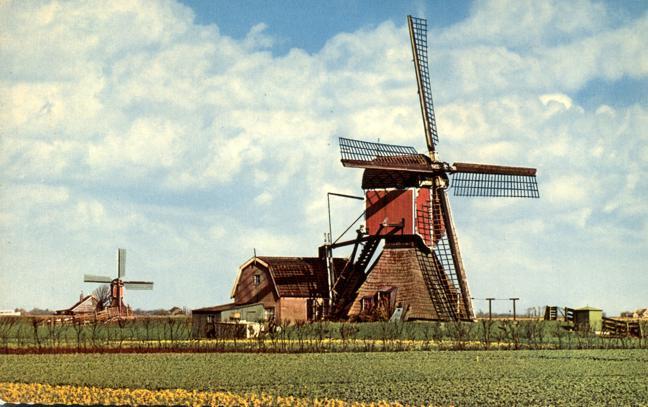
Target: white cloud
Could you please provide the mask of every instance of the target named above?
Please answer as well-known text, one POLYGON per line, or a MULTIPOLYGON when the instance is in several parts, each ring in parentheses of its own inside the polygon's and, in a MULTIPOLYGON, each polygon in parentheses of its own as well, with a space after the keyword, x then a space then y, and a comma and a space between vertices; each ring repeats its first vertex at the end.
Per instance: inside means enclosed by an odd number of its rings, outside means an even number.
POLYGON ((271 203, 273 199, 273 197, 271 193, 267 191, 265 191, 260 194, 256 196, 254 200, 256 204, 262 206, 267 205, 271 203))
POLYGON ((435 91, 453 99, 468 94, 475 97, 529 91, 554 94, 559 88, 563 91, 575 91, 593 79, 617 80, 625 76, 640 78, 648 74, 648 58, 642 50, 643 39, 648 35, 648 13, 623 24, 609 17, 604 5, 585 2, 492 2, 475 2, 472 16, 453 27, 430 35, 433 71, 437 77, 435 91))
POLYGON ((564 94, 557 93, 553 94, 548 94, 540 95, 539 99, 546 107, 551 103, 556 103, 562 105, 562 109, 569 109, 572 107, 573 103, 572 99, 568 96, 564 94))
POLYGON ((450 43, 462 43, 475 41, 499 44, 505 44, 510 47, 523 46, 532 46, 548 42, 558 41, 566 36, 570 38, 577 38, 589 35, 596 32, 605 25, 609 18, 605 6, 584 1, 565 2, 555 1, 538 2, 534 1, 492 1, 475 3, 470 17, 447 30, 442 35, 442 41, 450 43))
POLYGON ((244 43, 245 47, 252 50, 259 48, 269 48, 273 46, 274 41, 273 37, 265 34, 264 31, 268 28, 267 24, 263 23, 259 23, 252 27, 246 36, 244 43))
MULTIPOLYGON (((359 193, 360 171, 340 167, 335 138, 342 136, 424 147, 406 25, 389 22, 332 37, 317 53, 294 49, 280 57, 270 53, 275 40, 260 23, 239 40, 222 35, 217 27, 194 24, 191 10, 174 2, 103 2, 1 3, 0 97, 5 102, 0 109, 1 222, 5 248, 13 252, 0 265, 29 273, 46 266, 53 278, 70 277, 103 263, 93 258, 123 243, 137 251, 142 273, 160 273, 161 284, 180 267, 201 283, 212 277, 217 284, 203 293, 216 299, 236 268, 256 247, 261 254, 312 255, 327 228, 326 192, 359 193)), ((648 60, 642 47, 648 31, 647 15, 624 21, 615 20, 602 2, 496 2, 475 2, 468 19, 430 34, 430 60, 443 160, 539 167, 541 202, 488 200, 461 207, 455 214, 466 234, 465 258, 477 268, 474 279, 505 267, 482 247, 490 245, 510 270, 526 259, 541 263, 545 252, 560 251, 566 239, 606 242, 647 231, 645 206, 648 153, 648 115, 644 105, 625 106, 612 99, 592 110, 580 105, 578 92, 594 79, 636 78, 645 82, 648 60), (480 233, 495 233, 508 223, 504 233, 511 250, 483 238, 480 233), (584 232, 574 237, 561 237, 560 232, 573 227, 584 232)), ((340 232, 362 211, 359 202, 339 200, 333 203, 333 230, 340 232)), ((527 266, 539 273, 551 265, 527 266)), ((634 244, 647 244, 639 236, 634 244)), ((171 301, 183 301, 181 293, 171 301)))
POLYGON ((565 221, 581 228, 585 228, 592 214, 592 209, 587 207, 575 210, 571 212, 566 212, 562 217, 565 221))
POLYGON ((546 187, 546 194, 549 201, 555 204, 570 206, 570 205, 586 203, 590 195, 594 192, 592 182, 583 176, 577 175, 565 175, 554 178, 546 187))
POLYGON ((602 105, 598 107, 595 112, 598 115, 607 115, 614 116, 615 114, 615 110, 611 107, 607 105, 602 105))

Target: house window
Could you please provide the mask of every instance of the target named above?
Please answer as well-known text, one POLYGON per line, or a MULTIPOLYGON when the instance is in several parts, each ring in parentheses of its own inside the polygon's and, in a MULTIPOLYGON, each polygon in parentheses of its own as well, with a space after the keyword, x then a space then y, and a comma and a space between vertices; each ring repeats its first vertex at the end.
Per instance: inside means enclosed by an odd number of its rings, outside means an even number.
POLYGON ((261 275, 259 274, 255 274, 254 277, 254 283, 256 286, 260 285, 261 279, 261 275))

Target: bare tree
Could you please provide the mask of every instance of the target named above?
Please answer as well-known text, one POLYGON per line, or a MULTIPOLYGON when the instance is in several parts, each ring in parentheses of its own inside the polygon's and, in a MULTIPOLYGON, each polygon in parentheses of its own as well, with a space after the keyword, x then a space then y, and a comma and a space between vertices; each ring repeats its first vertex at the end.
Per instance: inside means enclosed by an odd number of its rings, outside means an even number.
POLYGON ((109 307, 112 301, 111 290, 110 285, 105 284, 98 287, 93 291, 93 295, 98 299, 97 309, 102 310, 109 307))

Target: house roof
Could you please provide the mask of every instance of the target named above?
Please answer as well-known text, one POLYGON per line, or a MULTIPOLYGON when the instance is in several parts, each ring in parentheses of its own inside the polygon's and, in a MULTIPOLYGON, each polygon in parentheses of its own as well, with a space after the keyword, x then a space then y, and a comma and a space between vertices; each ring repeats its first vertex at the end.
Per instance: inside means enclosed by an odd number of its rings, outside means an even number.
POLYGON ((256 303, 251 303, 241 304, 231 303, 223 304, 210 307, 206 307, 192 310, 192 314, 212 314, 224 311, 236 310, 258 306, 263 306, 263 303, 256 303))
POLYGON ((228 304, 223 304, 215 306, 201 308, 192 310, 192 313, 199 313, 197 314, 206 313, 214 313, 223 311, 237 308, 242 306, 234 303, 226 303, 228 304))
POLYGON ((94 302, 98 301, 94 295, 90 294, 82 298, 69 308, 61 310, 58 310, 57 313, 72 312, 74 312, 76 308, 83 304, 87 301, 89 300, 94 302))
MULTIPOLYGON (((315 296, 324 298, 328 297, 328 278, 325 260, 318 257, 286 257, 258 256, 252 258, 241 265, 232 292, 232 298, 234 296, 241 271, 247 267, 253 264, 268 270, 276 292, 279 297, 311 297, 315 296)), ((334 268, 341 271, 348 259, 342 258, 334 258, 334 268)))
POLYGON ((588 305, 587 306, 579 308, 573 309, 576 311, 602 311, 601 309, 595 308, 588 305))

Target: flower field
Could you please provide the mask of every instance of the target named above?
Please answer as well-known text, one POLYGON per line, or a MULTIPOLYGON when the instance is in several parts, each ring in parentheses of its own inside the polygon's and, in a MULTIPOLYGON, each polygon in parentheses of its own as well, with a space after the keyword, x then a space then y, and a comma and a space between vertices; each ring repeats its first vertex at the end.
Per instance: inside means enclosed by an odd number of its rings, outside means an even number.
POLYGON ((252 394, 239 395, 226 392, 215 392, 178 389, 153 390, 143 389, 117 389, 75 386, 55 386, 43 384, 0 383, 0 399, 12 403, 16 403, 27 400, 34 403, 43 404, 110 405, 177 405, 200 406, 259 406, 330 407, 341 407, 345 406, 356 407, 372 406, 379 407, 394 407, 403 406, 399 403, 384 402, 370 403, 347 403, 341 400, 325 400, 275 396, 264 394, 260 395, 252 394))
POLYGON ((87 397, 103 397, 100 402, 108 400, 113 404, 176 404, 263 405, 267 403, 279 405, 351 405, 346 403, 396 403, 411 405, 648 405, 648 351, 640 349, 626 350, 542 350, 446 352, 432 351, 393 352, 266 354, 234 353, 78 354, 52 355, 0 355, 0 399, 10 394, 35 395, 21 401, 58 402, 63 399, 37 398, 53 393, 82 404, 96 404, 100 400, 87 397))

